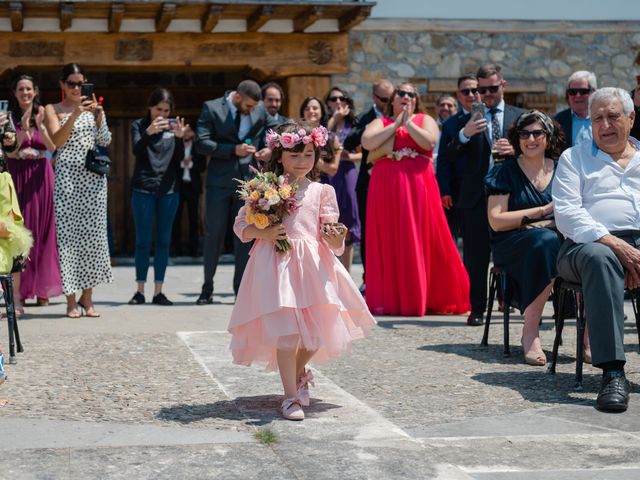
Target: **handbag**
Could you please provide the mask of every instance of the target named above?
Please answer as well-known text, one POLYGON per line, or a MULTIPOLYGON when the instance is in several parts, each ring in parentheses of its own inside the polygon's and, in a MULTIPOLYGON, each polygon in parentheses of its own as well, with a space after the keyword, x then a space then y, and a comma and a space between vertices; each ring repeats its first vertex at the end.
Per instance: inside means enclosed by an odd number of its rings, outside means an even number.
POLYGON ((107 176, 109 173, 111 162, 110 158, 105 154, 100 152, 97 147, 96 148, 90 149, 87 152, 85 160, 85 168, 90 171, 98 175, 107 176))
POLYGON ((367 159, 368 163, 373 163, 379 159, 385 157, 390 157, 393 152, 393 149, 395 137, 395 131, 394 134, 382 144, 378 147, 372 150, 370 150, 367 159))

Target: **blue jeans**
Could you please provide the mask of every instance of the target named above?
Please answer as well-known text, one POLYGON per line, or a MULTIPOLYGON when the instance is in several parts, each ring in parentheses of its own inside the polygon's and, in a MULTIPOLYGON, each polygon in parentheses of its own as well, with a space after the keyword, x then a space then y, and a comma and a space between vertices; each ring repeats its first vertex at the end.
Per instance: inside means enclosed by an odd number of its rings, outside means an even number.
POLYGON ((136 282, 141 283, 146 282, 150 256, 154 217, 156 221, 155 236, 154 271, 154 279, 156 283, 163 283, 168 262, 170 241, 173 222, 179 203, 179 193, 176 192, 158 197, 154 194, 138 191, 132 191, 132 206, 135 226, 136 240, 135 252, 136 282))

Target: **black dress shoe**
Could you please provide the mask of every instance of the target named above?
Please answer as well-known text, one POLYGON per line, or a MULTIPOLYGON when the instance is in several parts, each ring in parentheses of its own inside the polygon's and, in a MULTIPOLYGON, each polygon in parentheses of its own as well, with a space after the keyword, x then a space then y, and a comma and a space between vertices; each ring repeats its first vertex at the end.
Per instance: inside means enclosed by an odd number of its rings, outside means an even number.
POLYGON ((624 372, 618 371, 606 373, 603 377, 601 387, 596 402, 596 408, 601 411, 616 412, 622 412, 626 411, 628 406, 629 394, 631 390, 631 386, 625 376, 624 372))
POLYGON ((154 304, 166 306, 170 306, 174 304, 161 292, 153 296, 152 303, 154 304))
POLYGON ((201 305, 212 304, 213 302, 213 294, 211 293, 202 292, 196 302, 196 305, 201 305))
POLYGON ((469 315, 467 319, 467 325, 474 326, 479 326, 483 325, 484 322, 482 313, 479 314, 472 311, 469 315))
POLYGON ((146 300, 145 299, 144 295, 140 292, 136 292, 129 302, 127 304, 134 305, 144 304, 146 300))

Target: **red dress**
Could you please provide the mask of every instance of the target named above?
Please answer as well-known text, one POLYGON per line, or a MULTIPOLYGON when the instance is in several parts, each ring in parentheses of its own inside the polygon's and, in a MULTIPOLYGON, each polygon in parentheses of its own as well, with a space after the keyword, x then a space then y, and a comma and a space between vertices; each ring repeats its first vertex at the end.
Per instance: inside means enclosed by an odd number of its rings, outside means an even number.
MULTIPOLYGON (((461 314, 469 311, 469 279, 450 232, 441 204, 440 195, 431 161, 431 153, 418 146, 404 127, 399 127, 396 133, 394 144, 394 155, 402 149, 411 149, 398 161, 386 157, 378 160, 372 170, 368 193, 366 228, 366 301, 373 315, 423 316, 428 312, 461 314)), ((411 121, 421 126, 425 114, 416 114, 411 121)), ((395 120, 387 118, 382 118, 385 127, 395 120)))

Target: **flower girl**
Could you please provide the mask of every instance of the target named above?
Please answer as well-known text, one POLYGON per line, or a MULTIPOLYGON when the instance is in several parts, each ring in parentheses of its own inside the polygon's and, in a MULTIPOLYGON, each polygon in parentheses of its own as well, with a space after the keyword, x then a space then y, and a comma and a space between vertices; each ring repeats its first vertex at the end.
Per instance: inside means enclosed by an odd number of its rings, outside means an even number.
POLYGON ((235 364, 250 365, 253 361, 266 363, 268 369, 278 369, 284 389, 282 416, 290 420, 304 420, 302 406, 309 406, 309 386, 313 377, 305 365, 312 359, 322 361, 339 355, 349 350, 353 340, 361 338, 376 324, 352 279, 336 257, 344 250, 346 227, 338 222, 339 212, 333 187, 315 182, 319 149, 328 141, 325 127, 311 128, 303 123, 289 122, 267 133, 267 145, 273 153, 265 169, 274 173, 279 180, 274 186, 253 185, 268 201, 253 203, 249 197, 235 219, 234 232, 244 243, 256 239, 239 291, 228 329, 232 335, 231 348, 235 364), (290 203, 289 195, 294 195, 296 205, 280 218, 269 213, 279 201, 290 203), (251 205, 258 205, 256 212, 251 205))

